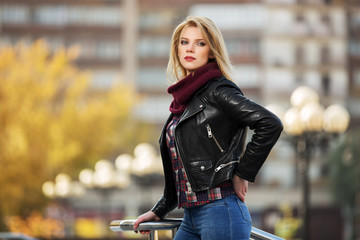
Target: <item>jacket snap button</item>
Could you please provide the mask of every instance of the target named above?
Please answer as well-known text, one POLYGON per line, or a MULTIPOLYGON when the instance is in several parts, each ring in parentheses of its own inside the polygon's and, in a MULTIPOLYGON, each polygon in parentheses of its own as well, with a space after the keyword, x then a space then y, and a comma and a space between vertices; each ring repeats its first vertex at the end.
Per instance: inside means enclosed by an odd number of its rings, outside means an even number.
POLYGON ((201 108, 204 106, 202 105, 198 106, 201 108))
POLYGON ((204 168, 206 167, 202 166, 199 168, 203 171, 206 169, 204 168))

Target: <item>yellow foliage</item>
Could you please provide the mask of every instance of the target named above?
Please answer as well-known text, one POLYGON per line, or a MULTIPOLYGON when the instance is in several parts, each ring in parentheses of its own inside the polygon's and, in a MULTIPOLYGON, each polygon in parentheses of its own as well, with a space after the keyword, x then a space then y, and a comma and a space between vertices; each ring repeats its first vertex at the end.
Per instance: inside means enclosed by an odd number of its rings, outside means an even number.
POLYGON ((302 224, 301 219, 297 218, 294 217, 292 213, 292 209, 290 205, 287 203, 283 203, 280 205, 280 209, 282 212, 283 216, 275 225, 275 235, 277 235, 284 238, 289 240, 294 239, 302 224))
POLYGON ((53 54, 43 41, 39 40, 30 45, 20 44, 13 47, 0 48, 0 178, 0 214, 7 215, 29 213, 30 209, 41 206, 44 200, 41 191, 41 184, 48 180, 53 180, 54 176, 62 170, 75 178, 80 169, 92 165, 96 160, 126 151, 131 152, 136 143, 146 140, 147 134, 146 130, 133 119, 131 113, 137 98, 134 89, 131 85, 121 84, 114 86, 108 91, 97 91, 91 88, 90 73, 78 70, 71 62, 78 54, 78 48, 60 49, 53 54))
POLYGON ((105 235, 104 234, 104 227, 105 223, 100 222, 99 220, 83 218, 77 218, 74 225, 75 231, 77 236, 81 238, 100 238, 105 235))
POLYGON ((11 232, 16 232, 31 236, 42 237, 49 239, 54 238, 60 238, 64 237, 65 233, 64 224, 62 221, 50 218, 43 218, 41 214, 37 212, 32 212, 30 216, 24 219, 24 218, 17 216, 8 217, 6 222, 11 232))

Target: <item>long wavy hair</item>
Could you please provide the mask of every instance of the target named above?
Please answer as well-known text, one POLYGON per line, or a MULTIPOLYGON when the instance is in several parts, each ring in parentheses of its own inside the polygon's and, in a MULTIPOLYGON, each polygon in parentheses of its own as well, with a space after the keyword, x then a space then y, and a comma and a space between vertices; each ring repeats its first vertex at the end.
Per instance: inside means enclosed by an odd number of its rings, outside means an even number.
POLYGON ((166 73, 167 78, 170 83, 175 83, 179 81, 185 77, 187 73, 185 68, 181 64, 178 57, 178 47, 180 39, 181 34, 186 27, 197 27, 201 32, 203 36, 206 43, 210 48, 210 56, 212 56, 216 62, 219 68, 223 74, 227 79, 232 80, 231 73, 232 68, 227 50, 225 44, 223 37, 219 29, 210 18, 194 16, 189 16, 181 23, 176 27, 173 33, 171 40, 171 47, 170 51, 169 60, 166 73))

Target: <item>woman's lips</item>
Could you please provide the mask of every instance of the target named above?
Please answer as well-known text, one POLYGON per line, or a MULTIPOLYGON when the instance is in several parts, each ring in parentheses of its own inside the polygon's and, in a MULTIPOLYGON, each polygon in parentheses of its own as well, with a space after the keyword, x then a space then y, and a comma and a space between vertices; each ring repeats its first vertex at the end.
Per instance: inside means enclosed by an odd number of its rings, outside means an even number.
POLYGON ((191 62, 197 59, 195 58, 190 56, 186 56, 184 59, 189 62, 191 62))

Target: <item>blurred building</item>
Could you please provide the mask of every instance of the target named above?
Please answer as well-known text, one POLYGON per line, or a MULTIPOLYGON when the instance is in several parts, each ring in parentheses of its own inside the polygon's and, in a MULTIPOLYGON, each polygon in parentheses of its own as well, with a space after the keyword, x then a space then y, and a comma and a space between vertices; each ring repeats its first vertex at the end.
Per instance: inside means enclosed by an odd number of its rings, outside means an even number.
MULTIPOLYGON (((166 92, 167 85, 165 73, 168 58, 171 35, 174 27, 188 15, 200 15, 209 17, 219 26, 224 36, 234 68, 234 79, 247 96, 262 104, 277 103, 285 108, 289 106, 290 93, 298 86, 305 85, 313 87, 320 93, 323 104, 340 103, 344 105, 350 110, 353 125, 360 123, 360 44, 360 1, 356 0, 202 0, 196 1, 184 0, 50 0, 0 0, 0 46, 14 44, 20 41, 29 42, 43 37, 53 49, 75 45, 79 45, 82 51, 76 63, 80 68, 90 70, 93 74, 93 87, 107 89, 113 82, 121 79, 135 84, 137 91, 145 98, 135 111, 136 115, 159 128, 168 115, 168 108, 171 98, 166 92)), ((296 206, 301 200, 301 194, 294 169, 295 161, 294 152, 284 140, 280 140, 260 174, 255 188, 249 196, 249 205, 260 213, 265 208, 275 206, 283 199, 296 206)), ((324 174, 322 156, 316 156, 311 169, 311 180, 314 186, 312 201, 316 206, 324 206, 332 204, 327 191, 322 184, 324 174)), ((261 222, 260 218, 254 213, 254 222, 261 222)))
POLYGON ((102 87, 109 86, 111 81, 119 75, 121 66, 123 45, 121 43, 121 38, 123 30, 123 11, 121 7, 121 1, 102 1, 98 0, 80 1, 43 1, 39 0, 21 1, 10 1, 0 1, 1 20, 0 41, 0 45, 14 44, 21 42, 29 42, 41 38, 46 40, 49 46, 55 50, 61 47, 68 47, 73 45, 77 45, 81 47, 81 53, 76 63, 79 67, 89 69, 93 72, 93 84, 98 87, 102 87))
POLYGON ((357 118, 353 120, 359 125, 360 107, 359 109, 360 83, 360 1, 354 0, 350 0, 346 7, 346 11, 348 31, 348 60, 349 80, 350 84, 349 91, 349 107, 351 111, 355 117, 357 118))
POLYGON ((47 1, 43 0, 0 0, 0 45, 14 44, 20 41, 28 42, 43 37, 53 49, 77 45, 81 47, 81 54, 76 63, 79 67, 90 70, 93 74, 93 87, 107 88, 118 79, 135 83, 137 89, 146 99, 137 111, 140 117, 152 123, 159 124, 167 117, 168 104, 171 99, 166 92, 167 83, 165 77, 165 71, 168 58, 169 44, 173 28, 188 15, 202 15, 212 18, 222 30, 234 68, 234 78, 248 96, 263 103, 275 102, 285 105, 291 91, 297 86, 303 84, 312 86, 324 96, 345 104, 349 100, 349 108, 360 117, 360 111, 356 107, 360 90, 358 62, 360 48, 358 43, 359 15, 357 8, 338 0, 245 0, 241 1, 229 0, 174 1, 148 0, 84 0, 80 1, 60 0, 47 1))

